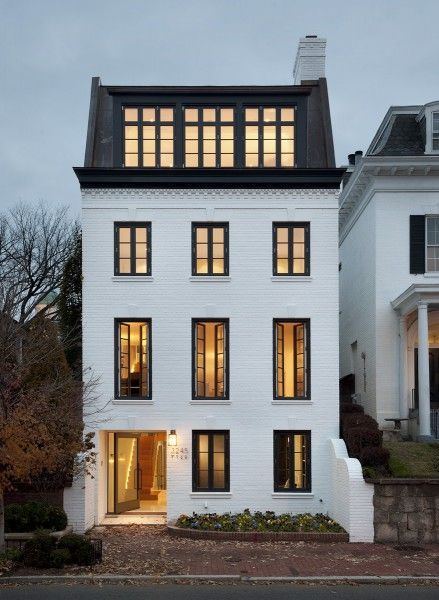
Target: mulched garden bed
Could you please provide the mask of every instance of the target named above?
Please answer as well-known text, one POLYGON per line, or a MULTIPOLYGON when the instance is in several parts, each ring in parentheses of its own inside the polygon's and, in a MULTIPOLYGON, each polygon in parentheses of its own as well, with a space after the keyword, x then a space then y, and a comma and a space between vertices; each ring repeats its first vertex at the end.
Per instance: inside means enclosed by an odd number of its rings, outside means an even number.
POLYGON ((335 533, 277 531, 279 532, 263 531, 219 531, 201 530, 178 527, 174 525, 167 525, 170 536, 196 539, 230 541, 255 542, 299 541, 336 542, 349 542, 349 534, 345 532, 335 533))

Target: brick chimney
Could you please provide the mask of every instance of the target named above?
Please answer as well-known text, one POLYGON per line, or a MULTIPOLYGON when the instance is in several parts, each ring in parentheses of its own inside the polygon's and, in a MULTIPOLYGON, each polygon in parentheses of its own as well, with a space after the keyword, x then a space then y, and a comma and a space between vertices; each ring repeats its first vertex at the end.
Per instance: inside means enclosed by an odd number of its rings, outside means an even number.
POLYGON ((313 35, 308 35, 304 38, 300 38, 293 73, 295 85, 300 85, 302 81, 312 80, 316 80, 325 76, 326 39, 313 35))

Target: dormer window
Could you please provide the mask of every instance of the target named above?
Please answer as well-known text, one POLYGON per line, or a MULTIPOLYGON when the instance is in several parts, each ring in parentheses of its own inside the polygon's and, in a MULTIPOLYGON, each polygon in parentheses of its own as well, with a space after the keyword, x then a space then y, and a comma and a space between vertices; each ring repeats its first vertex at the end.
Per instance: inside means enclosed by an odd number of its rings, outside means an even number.
POLYGON ((139 108, 124 107, 124 167, 174 167, 174 109, 170 107, 155 107, 151 106, 139 108))
POLYGON ((432 150, 436 152, 439 151, 439 112, 433 112, 432 115, 432 150))

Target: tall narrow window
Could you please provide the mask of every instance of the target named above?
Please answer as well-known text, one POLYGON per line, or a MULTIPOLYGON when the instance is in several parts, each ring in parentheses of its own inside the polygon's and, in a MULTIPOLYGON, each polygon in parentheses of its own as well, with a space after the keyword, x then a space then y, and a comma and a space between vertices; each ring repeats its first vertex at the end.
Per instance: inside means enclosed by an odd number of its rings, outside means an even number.
POLYGON ((115 240, 115 275, 151 275, 151 223, 138 223, 118 222, 114 224, 115 240))
POLYGON ((184 111, 185 167, 234 167, 234 107, 186 107, 184 111))
POLYGON ((433 112, 432 115, 432 150, 435 151, 439 151, 439 112, 433 112))
POLYGON ((216 492, 223 491, 228 492, 230 488, 229 479, 229 431, 193 431, 193 492, 208 491, 216 492))
POLYGON ((274 431, 274 492, 304 492, 311 491, 311 433, 308 431, 274 431))
POLYGON ((301 398, 305 399, 309 397, 309 320, 274 320, 274 397, 280 399, 290 399, 301 398))
POLYGON ((124 126, 124 167, 174 167, 174 107, 149 107, 127 107, 123 108, 124 126))
POLYGON ((151 398, 151 320, 138 320, 116 320, 116 398, 151 398))
POLYGON ((439 272, 439 216, 426 216, 426 223, 426 272, 439 272))
POLYGON ((228 259, 228 224, 222 223, 192 223, 192 275, 228 275, 229 268, 228 259))
POLYGON ((287 276, 310 275, 310 223, 292 223, 282 222, 280 223, 273 223, 273 275, 283 275, 287 276))
POLYGON ((228 320, 199 320, 193 319, 193 399, 228 399, 228 320))
POLYGON ((295 167, 295 160, 294 132, 295 128, 295 109, 291 107, 248 107, 244 109, 245 129, 245 167, 295 167))

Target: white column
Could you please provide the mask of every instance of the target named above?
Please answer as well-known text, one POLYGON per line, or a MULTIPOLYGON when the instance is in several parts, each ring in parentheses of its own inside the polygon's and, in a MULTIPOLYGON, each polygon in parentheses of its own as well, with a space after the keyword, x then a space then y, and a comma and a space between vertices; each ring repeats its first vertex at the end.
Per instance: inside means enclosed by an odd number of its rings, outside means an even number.
POLYGON ((408 405, 407 382, 407 329, 406 318, 400 315, 399 320, 399 408, 400 418, 408 418, 408 405))
POLYGON ((424 302, 418 302, 418 386, 419 408, 419 441, 431 439, 430 416, 430 388, 429 379, 429 353, 428 330, 428 304, 424 302))

